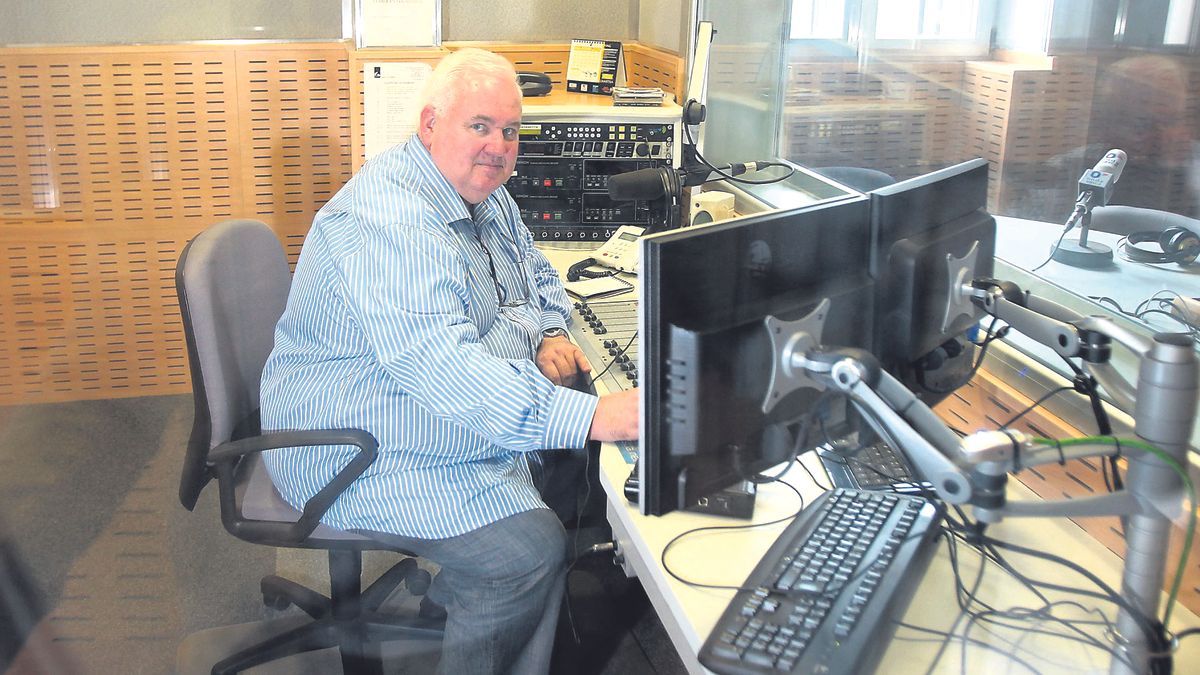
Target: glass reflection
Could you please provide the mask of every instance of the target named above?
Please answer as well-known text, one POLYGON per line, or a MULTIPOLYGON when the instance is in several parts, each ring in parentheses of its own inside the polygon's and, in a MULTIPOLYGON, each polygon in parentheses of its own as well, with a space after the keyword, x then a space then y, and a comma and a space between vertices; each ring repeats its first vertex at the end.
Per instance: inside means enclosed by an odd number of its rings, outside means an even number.
POLYGON ((1195 2, 1150 1, 1131 7, 1077 0, 1002 0, 956 3, 921 0, 894 4, 861 0, 758 1, 750 3, 702 2, 701 18, 713 20, 718 32, 712 54, 709 84, 710 115, 704 142, 722 161, 744 161, 767 150, 865 191, 888 179, 902 180, 979 156, 990 163, 989 208, 999 220, 998 254, 1020 268, 1036 271, 1047 293, 1091 299, 1094 311, 1121 312, 1156 329, 1200 333, 1188 308, 1178 309, 1176 297, 1200 297, 1200 265, 1190 262, 1200 250, 1200 107, 1195 2), (1088 240, 1113 249, 1113 261, 1093 270, 1047 260, 1059 239, 1079 241, 1078 229, 1063 235, 1063 226, 1077 202, 1080 177, 1114 147, 1129 157, 1107 207, 1095 209, 1088 240), (773 135, 747 132, 774 128, 773 135), (775 77, 774 91, 762 80, 775 77))

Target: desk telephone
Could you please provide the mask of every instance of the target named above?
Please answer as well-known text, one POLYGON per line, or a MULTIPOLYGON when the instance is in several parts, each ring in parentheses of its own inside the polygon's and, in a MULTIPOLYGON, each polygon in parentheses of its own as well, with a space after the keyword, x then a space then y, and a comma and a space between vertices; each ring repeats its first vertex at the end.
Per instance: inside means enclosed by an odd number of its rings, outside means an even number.
POLYGON ((582 278, 594 278, 613 275, 619 272, 636 274, 638 265, 639 251, 637 243, 645 228, 627 225, 619 228, 608 241, 595 251, 594 257, 585 259, 571 266, 567 274, 568 281, 576 281, 582 278), (610 271, 601 272, 588 270, 593 264, 610 268, 610 271))

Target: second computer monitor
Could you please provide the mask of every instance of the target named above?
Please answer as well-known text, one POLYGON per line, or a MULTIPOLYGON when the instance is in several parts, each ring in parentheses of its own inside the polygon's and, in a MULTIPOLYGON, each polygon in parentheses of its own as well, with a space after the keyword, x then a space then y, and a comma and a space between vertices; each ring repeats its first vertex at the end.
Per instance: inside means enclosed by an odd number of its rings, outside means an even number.
POLYGON ((871 193, 871 273, 877 284, 875 339, 871 349, 887 369, 902 379, 920 365, 913 364, 954 337, 962 335, 977 323, 982 314, 969 305, 964 312, 946 312, 951 285, 958 282, 952 270, 964 260, 974 260, 971 275, 964 281, 992 275, 996 228, 994 219, 987 212, 988 164, 983 159, 976 159, 878 189, 871 193))
POLYGON ((867 271, 870 235, 867 199, 852 199, 665 233, 642 240, 640 317, 643 424, 640 445, 640 502, 643 513, 658 515, 685 507, 787 459, 797 450, 794 424, 811 411, 821 392, 811 388, 795 390, 766 407, 775 354, 764 320, 768 315, 791 321, 811 316, 822 300, 830 300, 819 338, 824 344, 869 348, 874 291, 867 271))

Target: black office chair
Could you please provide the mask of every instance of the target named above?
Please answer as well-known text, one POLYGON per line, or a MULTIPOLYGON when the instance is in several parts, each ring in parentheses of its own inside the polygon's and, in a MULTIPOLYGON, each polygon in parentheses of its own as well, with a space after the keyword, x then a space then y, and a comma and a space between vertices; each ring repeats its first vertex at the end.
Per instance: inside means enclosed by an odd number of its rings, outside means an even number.
POLYGON ((832 166, 812 169, 818 173, 861 192, 869 192, 879 188, 887 186, 897 182, 895 178, 885 172, 869 168, 845 166, 832 166))
POLYGON ((1120 205, 1110 205, 1093 207, 1090 228, 1093 230, 1127 236, 1138 232, 1159 233, 1174 228, 1184 228, 1196 233, 1200 233, 1200 220, 1169 212, 1146 208, 1120 205))
POLYGON ((376 457, 377 443, 373 435, 358 429, 304 430, 262 434, 259 422, 259 387, 263 367, 273 345, 274 327, 284 309, 291 281, 286 256, 276 236, 264 223, 251 220, 229 220, 210 227, 192 240, 181 254, 176 271, 176 284, 193 383, 195 418, 186 453, 180 488, 180 501, 191 511, 208 481, 217 479, 222 521, 227 531, 244 541, 271 546, 328 550, 331 594, 329 598, 289 580, 267 575, 260 584, 265 604, 281 610, 293 603, 315 620, 227 657, 212 668, 213 673, 231 673, 293 654, 338 646, 345 673, 378 669, 378 643, 408 637, 438 639, 441 628, 421 619, 403 621, 379 613, 380 604, 404 581, 414 594, 423 594, 430 578, 409 557, 387 571, 364 592, 361 587, 362 550, 394 550, 366 537, 320 525, 321 516, 376 457), (297 512, 275 490, 261 458, 261 451, 274 448, 322 445, 357 446, 357 455, 297 512))

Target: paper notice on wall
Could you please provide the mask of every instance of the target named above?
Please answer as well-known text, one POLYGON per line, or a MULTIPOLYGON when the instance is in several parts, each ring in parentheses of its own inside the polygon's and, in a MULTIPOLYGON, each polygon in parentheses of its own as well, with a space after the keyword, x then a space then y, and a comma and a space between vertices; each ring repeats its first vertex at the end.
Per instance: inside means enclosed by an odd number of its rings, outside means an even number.
POLYGON ((436 46, 440 44, 440 21, 438 0, 359 0, 359 11, 356 22, 359 47, 383 47, 436 46))
POLYGON ((432 67, 425 63, 376 62, 364 64, 364 114, 365 158, 369 159, 392 146, 406 141, 417 127, 419 115, 419 97, 423 86, 432 71, 432 67))

